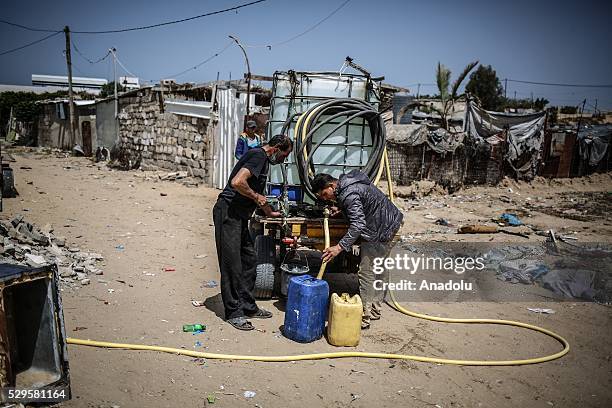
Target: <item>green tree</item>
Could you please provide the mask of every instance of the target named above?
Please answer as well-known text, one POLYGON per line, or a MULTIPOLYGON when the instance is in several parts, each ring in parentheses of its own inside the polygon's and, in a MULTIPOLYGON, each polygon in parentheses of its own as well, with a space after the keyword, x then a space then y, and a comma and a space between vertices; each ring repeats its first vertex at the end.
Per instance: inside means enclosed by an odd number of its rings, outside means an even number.
POLYGON ((439 62, 436 69, 436 80, 442 107, 440 108, 433 106, 433 104, 423 103, 422 101, 416 100, 401 108, 398 115, 398 119, 402 117, 404 113, 413 108, 417 107, 425 112, 435 112, 440 115, 443 129, 450 130, 449 122, 449 118, 452 114, 454 105, 463 95, 459 93, 459 89, 462 83, 473 68, 478 65, 478 61, 474 61, 467 65, 455 80, 450 86, 451 71, 439 62))
POLYGON ((534 109, 540 111, 544 110, 546 106, 549 102, 550 101, 544 98, 537 98, 534 102, 534 109))
POLYGON ((453 106, 462 95, 459 94, 459 88, 461 84, 476 65, 478 65, 478 61, 474 61, 467 65, 452 84, 450 87, 451 71, 439 62, 436 71, 436 81, 442 104, 442 109, 431 108, 440 114, 442 121, 442 127, 447 130, 449 130, 448 118, 452 111, 453 106))
POLYGON ((12 112, 13 117, 17 120, 23 122, 30 122, 35 121, 41 109, 40 105, 36 102, 46 100, 52 100, 58 98, 64 98, 68 95, 67 91, 63 91, 48 93, 36 94, 32 92, 18 92, 9 91, 0 93, 0 135, 4 135, 9 118, 12 112))
POLYGON ((509 99, 505 99, 504 106, 505 108, 520 109, 533 109, 537 111, 541 111, 545 109, 546 105, 550 102, 544 98, 538 98, 534 100, 528 99, 511 99, 507 98, 509 99))
POLYGON ((503 93, 503 88, 497 75, 495 70, 489 65, 485 66, 481 65, 470 75, 470 79, 466 87, 466 91, 477 97, 480 102, 482 107, 487 110, 498 111, 502 109, 504 104, 503 93))
MULTIPOLYGON (((100 92, 99 96, 103 98, 109 97, 114 95, 114 81, 112 81, 108 83, 103 85, 100 92)), ((117 83, 117 92, 119 93, 124 91, 126 89, 119 83, 117 83)))

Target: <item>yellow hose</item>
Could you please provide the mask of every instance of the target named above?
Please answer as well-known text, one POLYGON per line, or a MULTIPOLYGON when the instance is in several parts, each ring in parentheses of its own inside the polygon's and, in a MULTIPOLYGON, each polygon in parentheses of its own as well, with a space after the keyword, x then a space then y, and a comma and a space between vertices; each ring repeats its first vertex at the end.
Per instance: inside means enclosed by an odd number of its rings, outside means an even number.
POLYGON ((388 193, 390 201, 395 205, 391 176, 390 164, 386 147, 385 148, 383 152, 383 161, 385 165, 387 182, 388 188, 388 193))
MULTIPOLYGON (((384 169, 385 169, 384 164, 384 160, 381 160, 376 176, 373 182, 373 184, 377 186, 380 180, 384 169)), ((385 153, 386 151, 386 146, 384 149, 385 153)))
MULTIPOLYGON (((324 222, 325 240, 324 244, 326 249, 330 247, 329 221, 328 221, 330 213, 329 209, 325 207, 324 212, 324 222)), ((319 274, 318 272, 317 279, 322 279, 324 273, 326 268, 327 262, 323 261, 320 267, 319 274)))
MULTIPOLYGON (((240 355, 214 353, 194 351, 168 347, 106 342, 71 338, 67 338, 67 343, 94 347, 157 351, 199 358, 230 360, 242 360, 272 362, 283 362, 353 357, 368 358, 408 360, 438 364, 480 366, 510 366, 536 364, 554 360, 563 356, 569 352, 570 346, 566 339, 554 332, 538 326, 515 321, 492 319, 469 319, 437 317, 413 312, 402 307, 396 300, 391 291, 392 304, 398 311, 412 317, 438 322, 451 323, 482 324, 508 325, 527 329, 539 332, 558 340, 563 346, 563 350, 547 356, 518 360, 463 360, 401 354, 348 351, 277 356, 240 355)), ((329 247, 329 228, 326 216, 324 226, 326 247, 329 247)), ((322 277, 325 268, 323 263, 318 274, 322 277)))

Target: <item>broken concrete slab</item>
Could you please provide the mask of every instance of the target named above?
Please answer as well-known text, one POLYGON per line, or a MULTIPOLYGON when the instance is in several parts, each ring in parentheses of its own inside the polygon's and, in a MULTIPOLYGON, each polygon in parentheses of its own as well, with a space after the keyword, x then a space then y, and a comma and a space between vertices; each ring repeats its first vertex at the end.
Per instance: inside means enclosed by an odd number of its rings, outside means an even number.
POLYGON ((26 252, 25 257, 26 261, 30 266, 35 267, 41 266, 47 264, 49 264, 48 263, 44 257, 39 255, 34 255, 26 252))

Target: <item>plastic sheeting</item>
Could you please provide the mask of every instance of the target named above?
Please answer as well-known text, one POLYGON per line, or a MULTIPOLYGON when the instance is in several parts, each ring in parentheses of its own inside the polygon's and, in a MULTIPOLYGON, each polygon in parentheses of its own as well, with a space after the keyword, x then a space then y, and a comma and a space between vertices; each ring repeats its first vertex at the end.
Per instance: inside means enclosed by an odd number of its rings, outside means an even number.
POLYGON ((463 142, 465 133, 451 133, 441 128, 439 128, 434 131, 428 130, 427 126, 423 124, 401 124, 397 125, 389 125, 386 127, 387 137, 387 142, 412 146, 417 146, 426 143, 430 148, 438 153, 454 152, 463 142))
POLYGON ((580 150, 580 155, 583 160, 588 161, 589 165, 595 167, 606 155, 612 135, 612 125, 605 125, 603 126, 595 126, 591 128, 582 130, 578 134, 578 138, 580 150))
POLYGON ((478 142, 487 143, 487 139, 501 133, 506 133, 508 146, 505 159, 522 178, 533 178, 536 173, 544 137, 544 128, 546 116, 545 111, 531 114, 515 114, 487 111, 477 106, 475 102, 472 101, 468 104, 464 126, 467 134, 478 142), (528 160, 524 159, 528 155, 528 160))

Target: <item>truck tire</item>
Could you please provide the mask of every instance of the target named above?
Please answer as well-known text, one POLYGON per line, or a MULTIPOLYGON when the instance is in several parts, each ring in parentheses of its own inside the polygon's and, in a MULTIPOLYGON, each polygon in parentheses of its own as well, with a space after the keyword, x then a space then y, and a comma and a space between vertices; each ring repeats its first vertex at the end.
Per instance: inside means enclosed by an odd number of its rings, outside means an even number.
POLYGON ((265 235, 256 236, 255 243, 256 259, 256 278, 254 292, 254 296, 259 299, 269 299, 273 296, 276 266, 276 246, 273 237, 265 235))

